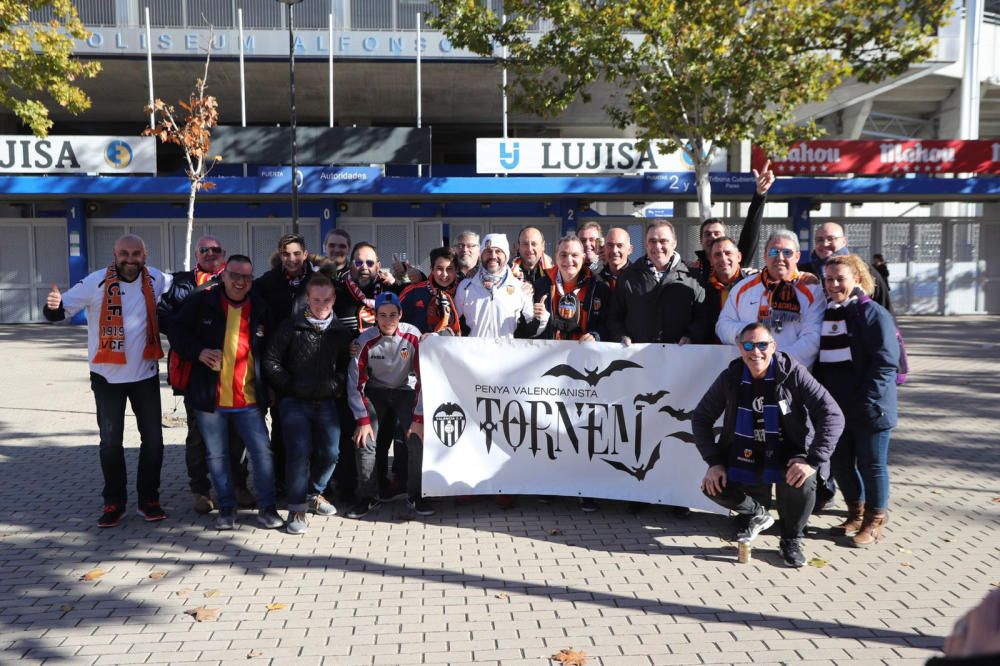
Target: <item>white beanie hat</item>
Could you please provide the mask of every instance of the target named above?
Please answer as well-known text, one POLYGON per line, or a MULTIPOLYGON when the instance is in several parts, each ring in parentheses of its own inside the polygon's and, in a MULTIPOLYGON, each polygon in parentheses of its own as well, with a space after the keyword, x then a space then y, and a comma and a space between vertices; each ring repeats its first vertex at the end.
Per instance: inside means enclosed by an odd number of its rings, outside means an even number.
POLYGON ((481 243, 481 252, 485 252, 487 248, 491 247, 502 250, 504 253, 506 258, 510 258, 509 245, 508 239, 505 234, 497 233, 491 233, 484 236, 481 243))

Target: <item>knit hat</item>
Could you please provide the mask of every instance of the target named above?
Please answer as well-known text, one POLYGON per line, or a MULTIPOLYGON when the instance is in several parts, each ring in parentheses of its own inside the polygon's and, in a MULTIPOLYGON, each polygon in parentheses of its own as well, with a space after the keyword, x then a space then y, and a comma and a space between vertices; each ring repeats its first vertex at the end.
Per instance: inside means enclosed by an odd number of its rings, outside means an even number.
POLYGON ((376 313, 380 307, 387 304, 392 305, 401 311, 401 304, 398 296, 394 293, 386 291, 377 295, 375 299, 375 307, 376 313))
POLYGON ((506 258, 510 258, 509 245, 508 239, 505 234, 497 233, 491 233, 484 236, 481 243, 481 252, 485 252, 487 248, 491 247, 502 250, 506 258))

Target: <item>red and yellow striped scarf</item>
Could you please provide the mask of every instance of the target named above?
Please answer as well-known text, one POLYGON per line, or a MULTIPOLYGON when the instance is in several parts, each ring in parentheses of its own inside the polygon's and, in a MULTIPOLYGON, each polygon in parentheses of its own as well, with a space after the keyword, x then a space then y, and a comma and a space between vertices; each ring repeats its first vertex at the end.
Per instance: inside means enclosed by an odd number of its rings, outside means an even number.
POLYGON ((225 333, 222 351, 222 360, 218 386, 217 407, 227 409, 239 409, 257 405, 255 391, 255 362, 251 346, 253 333, 250 329, 251 303, 249 299, 239 303, 234 303, 224 296, 222 302, 225 315, 225 333))

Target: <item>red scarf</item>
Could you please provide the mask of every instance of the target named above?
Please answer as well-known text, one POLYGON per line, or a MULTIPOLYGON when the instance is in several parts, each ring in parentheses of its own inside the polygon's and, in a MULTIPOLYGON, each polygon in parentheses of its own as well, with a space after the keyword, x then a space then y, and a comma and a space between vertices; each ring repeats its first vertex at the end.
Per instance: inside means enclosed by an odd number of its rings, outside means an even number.
MULTIPOLYGON (((125 365, 127 361, 125 349, 125 331, 120 280, 116 265, 112 264, 107 269, 105 279, 99 326, 99 347, 91 362, 125 365)), ((153 286, 154 280, 144 265, 139 277, 146 308, 146 338, 142 360, 158 360, 164 356, 160 343, 153 286)))
POLYGON ((427 281, 427 288, 431 296, 430 302, 427 306, 427 323, 430 331, 437 332, 448 329, 456 336, 461 335, 461 330, 452 296, 455 286, 454 282, 451 289, 444 289, 437 287, 432 279, 427 281))
POLYGON ((195 282, 196 286, 201 286, 213 278, 221 274, 225 267, 221 266, 218 271, 211 273, 204 271, 197 267, 194 271, 195 282))

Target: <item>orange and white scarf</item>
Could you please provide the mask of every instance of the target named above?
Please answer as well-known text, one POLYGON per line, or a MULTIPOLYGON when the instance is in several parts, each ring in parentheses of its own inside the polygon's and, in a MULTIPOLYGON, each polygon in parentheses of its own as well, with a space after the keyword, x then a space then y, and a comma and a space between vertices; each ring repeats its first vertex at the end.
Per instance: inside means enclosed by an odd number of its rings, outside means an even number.
MULTIPOLYGON (((107 269, 105 279, 99 326, 99 346, 92 362, 125 365, 127 361, 125 349, 125 331, 120 280, 116 265, 112 264, 107 269)), ((146 337, 142 360, 157 360, 163 357, 156 314, 155 298, 153 288, 154 281, 145 265, 139 277, 146 308, 146 337)))

